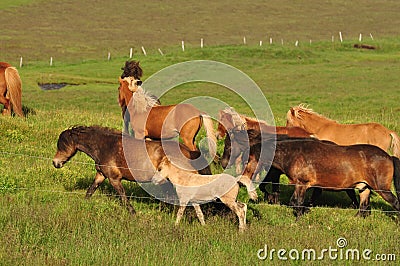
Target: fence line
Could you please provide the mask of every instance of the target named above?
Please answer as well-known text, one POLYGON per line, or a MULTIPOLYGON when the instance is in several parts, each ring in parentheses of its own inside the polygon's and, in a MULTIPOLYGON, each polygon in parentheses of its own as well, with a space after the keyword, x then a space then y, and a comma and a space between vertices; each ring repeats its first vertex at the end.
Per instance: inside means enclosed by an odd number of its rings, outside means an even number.
MULTIPOLYGON (((73 160, 75 161, 70 161, 67 163, 74 164, 89 165, 93 166, 108 167, 122 169, 126 170, 127 169, 133 171, 140 171, 147 172, 148 170, 143 169, 126 167, 122 167, 111 165, 106 165, 91 163, 79 161, 73 160)), ((40 160, 47 160, 51 161, 54 159, 49 157, 41 156, 31 155, 20 153, 14 153, 10 152, 0 151, 0 154, 7 155, 19 156, 37 159, 40 160)), ((311 188, 330 189, 334 190, 349 189, 346 187, 342 188, 334 187, 330 187, 314 186, 311 188)), ((273 184, 278 184, 282 186, 296 186, 296 184, 290 184, 282 183, 278 182, 280 183, 273 183, 273 184)), ((371 191, 380 192, 393 192, 390 190, 373 190, 371 191)), ((268 184, 272 184, 272 183, 273 182, 267 182, 261 181, 263 182, 256 182, 254 183, 261 184, 261 183, 268 184)), ((305 186, 307 185, 303 185, 301 186, 305 186)))
MULTIPOLYGON (((338 32, 340 43, 343 43, 344 39, 342 32, 343 31, 338 32)), ((129 50, 129 58, 132 59, 134 55, 134 52, 132 46, 129 50)), ((243 35, 242 43, 243 45, 247 45, 248 44, 247 37, 243 35)), ((202 48, 206 45, 204 45, 205 40, 204 38, 200 38, 200 46, 198 47, 202 48)), ((181 42, 181 50, 184 52, 186 48, 184 39, 181 42)), ((23 68, 23 56, 21 56, 19 60, 19 68, 23 68)), ((293 43, 294 47, 299 47, 300 43, 299 39, 295 39, 297 40, 293 43)), ((147 53, 144 46, 141 46, 141 50, 143 55, 147 56, 147 53)), ((107 53, 107 60, 110 61, 111 59, 111 53, 109 50, 107 53)), ((362 42, 362 34, 361 32, 358 36, 358 42, 362 42)), ((273 38, 269 36, 269 44, 273 46, 273 38)), ((51 56, 49 65, 53 67, 53 56, 51 56)), ((161 56, 164 56, 164 54, 159 47, 157 50, 161 56)), ((373 33, 369 33, 370 39, 374 42, 374 38, 372 34, 373 33)), ((335 38, 333 34, 330 42, 335 42, 335 38)), ((263 41, 261 40, 258 42, 259 46, 263 46, 263 41)), ((285 39, 281 38, 281 46, 284 46, 284 40, 285 39)), ((311 46, 313 42, 312 39, 309 39, 309 45, 311 46)), ((291 43, 290 40, 289 42, 285 42, 287 43, 291 43)), ((266 38, 268 39, 267 35, 266 38)))

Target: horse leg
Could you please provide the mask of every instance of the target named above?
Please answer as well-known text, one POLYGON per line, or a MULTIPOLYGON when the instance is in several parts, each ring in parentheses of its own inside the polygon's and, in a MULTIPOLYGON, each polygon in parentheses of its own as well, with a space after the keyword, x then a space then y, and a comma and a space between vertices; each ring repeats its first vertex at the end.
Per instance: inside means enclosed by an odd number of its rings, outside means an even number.
POLYGON ((241 175, 239 182, 245 186, 246 186, 250 199, 256 201, 258 197, 256 190, 256 189, 252 183, 251 179, 244 175, 241 175))
POLYGON ((304 184, 301 184, 297 183, 295 187, 295 190, 290 200, 290 206, 293 206, 294 214, 296 218, 296 220, 302 215, 304 214, 307 209, 305 206, 303 206, 304 201, 306 192, 308 188, 309 187, 304 184))
MULTIPOLYGON (((2 95, 0 95, 0 104, 3 104, 4 108, 2 111, 2 114, 5 115, 11 115, 11 108, 10 101, 2 95)), ((4 94, 6 92, 5 90, 4 94)))
POLYGON ((352 204, 353 208, 357 208, 359 205, 359 203, 354 189, 347 189, 346 192, 349 197, 352 201, 352 204))
POLYGON ((182 217, 184 213, 186 206, 186 204, 182 205, 180 205, 180 206, 177 213, 177 217, 175 223, 176 227, 179 224, 182 217))
POLYGON ((205 225, 204 217, 203 213, 199 204, 193 204, 193 206, 196 212, 196 214, 201 224, 201 225, 205 225))
POLYGON ((360 201, 359 210, 356 215, 356 216, 360 216, 365 217, 369 215, 370 215, 371 211, 369 208, 370 202, 370 190, 369 188, 365 188, 361 191, 360 192, 360 201))
POLYGON ((86 199, 89 199, 94 193, 99 186, 105 179, 104 175, 100 172, 97 172, 95 176, 94 180, 92 184, 89 188, 86 193, 86 199))
POLYGON ((236 200, 239 189, 239 185, 235 185, 229 192, 224 195, 220 197, 220 200, 238 216, 239 224, 239 231, 241 232, 245 230, 246 228, 246 221, 247 205, 244 203, 237 201, 236 200))
POLYGON ((392 205, 392 206, 398 213, 398 219, 400 219, 400 204, 399 199, 397 199, 395 195, 390 191, 388 190, 383 190, 383 189, 376 192, 380 195, 381 195, 382 198, 392 205))
POLYGON ((280 189, 280 178, 281 172, 275 169, 270 169, 268 176, 271 172, 272 191, 272 195, 269 199, 269 203, 274 204, 278 204, 280 203, 279 199, 280 189))
POLYGON ((317 199, 321 196, 322 192, 322 188, 315 187, 314 186, 313 191, 311 198, 311 201, 309 205, 311 206, 315 206, 315 203, 317 199))
POLYGON ((131 215, 135 215, 135 211, 133 207, 126 196, 125 190, 119 178, 117 179, 111 179, 111 178, 109 179, 111 184, 117 192, 121 198, 122 203, 126 206, 131 214, 131 215))

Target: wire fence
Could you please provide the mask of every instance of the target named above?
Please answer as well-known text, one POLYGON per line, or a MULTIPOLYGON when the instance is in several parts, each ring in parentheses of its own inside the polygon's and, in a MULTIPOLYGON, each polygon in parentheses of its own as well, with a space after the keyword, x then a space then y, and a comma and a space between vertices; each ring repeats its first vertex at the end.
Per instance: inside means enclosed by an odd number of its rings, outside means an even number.
MULTIPOLYGON (((39 193, 52 193, 68 195, 80 195, 83 197, 87 192, 71 191, 48 189, 27 188, 23 187, 15 187, 9 188, 0 186, 0 191, 23 191, 39 193)), ((29 158, 37 160, 43 160, 52 162, 53 158, 48 157, 44 156, 32 155, 21 153, 16 153, 5 151, 0 151, 1 156, 16 156, 29 158)), ((69 162, 69 164, 86 165, 104 167, 118 168, 123 169, 128 169, 138 171, 149 171, 142 169, 135 169, 123 167, 114 166, 110 165, 103 165, 75 160, 69 162)), ((301 207, 332 210, 335 209, 346 210, 354 212, 354 208, 331 207, 329 206, 315 206, 303 205, 297 206, 283 205, 290 208, 296 208, 301 207)), ((127 195, 126 197, 130 199, 141 200, 149 200, 154 201, 158 200, 160 201, 171 202, 171 198, 159 198, 157 199, 149 195, 150 196, 127 195)), ((389 213, 398 213, 398 211, 394 210, 372 209, 367 210, 369 211, 389 213)), ((297 184, 279 183, 275 183, 263 181, 259 183, 272 184, 279 184, 280 186, 293 187, 297 184)), ((324 189, 333 190, 350 189, 348 188, 324 187, 318 186, 314 186, 310 188, 317 188, 324 189)), ((101 196, 111 197, 116 196, 116 193, 101 193, 101 196)), ((263 202, 258 202, 257 205, 265 206, 270 204, 263 202)), ((391 192, 393 191, 379 190, 372 190, 376 192, 382 191, 391 192)), ((215 203, 224 204, 221 202, 217 202, 215 203)))

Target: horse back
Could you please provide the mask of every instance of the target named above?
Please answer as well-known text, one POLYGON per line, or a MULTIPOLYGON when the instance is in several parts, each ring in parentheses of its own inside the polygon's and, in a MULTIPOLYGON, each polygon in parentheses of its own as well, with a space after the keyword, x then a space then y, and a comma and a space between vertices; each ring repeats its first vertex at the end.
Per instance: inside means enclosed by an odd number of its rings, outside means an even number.
MULTIPOLYGON (((159 139, 164 138, 172 138, 178 135, 184 125, 190 121, 196 119, 198 124, 201 124, 200 111, 192 105, 188 104, 177 104, 179 105, 156 106, 152 107, 148 115, 146 122, 146 130, 148 133, 148 137, 153 138, 159 139)), ((145 120, 147 114, 142 114, 145 120)))

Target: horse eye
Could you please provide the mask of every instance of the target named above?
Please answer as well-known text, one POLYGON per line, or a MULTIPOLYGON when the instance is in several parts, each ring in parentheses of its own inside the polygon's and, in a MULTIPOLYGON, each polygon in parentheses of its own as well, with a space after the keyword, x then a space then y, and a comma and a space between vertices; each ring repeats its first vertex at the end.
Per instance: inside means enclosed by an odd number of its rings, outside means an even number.
POLYGON ((141 86, 142 85, 142 81, 141 80, 137 80, 137 86, 141 86))

